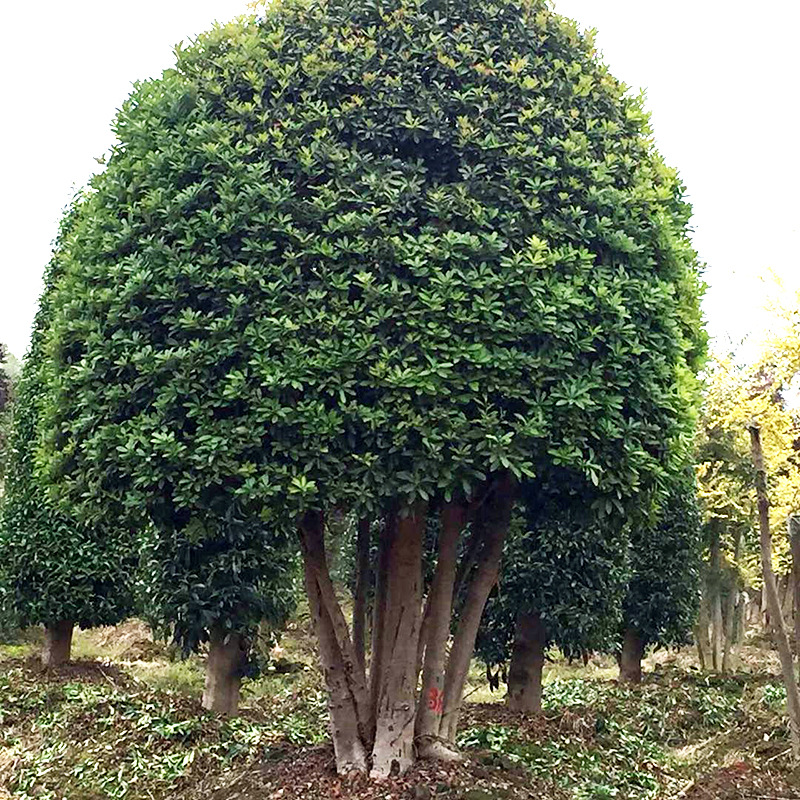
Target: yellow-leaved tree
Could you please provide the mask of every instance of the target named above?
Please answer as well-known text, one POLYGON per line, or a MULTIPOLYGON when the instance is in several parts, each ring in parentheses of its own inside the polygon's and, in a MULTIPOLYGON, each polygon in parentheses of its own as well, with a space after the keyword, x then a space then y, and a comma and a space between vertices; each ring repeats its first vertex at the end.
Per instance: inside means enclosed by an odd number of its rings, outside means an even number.
POLYGON ((781 293, 785 300, 771 303, 772 330, 747 361, 735 355, 711 356, 706 374, 706 389, 697 442, 699 491, 703 507, 707 552, 707 570, 697 634, 700 658, 707 666, 724 671, 728 666, 731 640, 737 638, 737 609, 743 609, 743 588, 760 586, 758 539, 756 528, 756 503, 748 429, 751 424, 759 425, 769 479, 770 519, 772 530, 777 532, 773 554, 785 617, 792 614, 791 560, 788 536, 783 535, 789 519, 800 513, 800 395, 798 381, 800 370, 800 295, 781 293))

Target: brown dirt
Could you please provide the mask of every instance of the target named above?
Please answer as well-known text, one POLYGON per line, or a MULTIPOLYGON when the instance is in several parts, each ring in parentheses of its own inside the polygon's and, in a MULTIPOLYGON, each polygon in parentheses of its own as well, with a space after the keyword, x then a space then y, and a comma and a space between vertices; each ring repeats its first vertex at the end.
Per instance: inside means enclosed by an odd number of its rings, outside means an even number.
POLYGON ((451 800, 528 800, 532 798, 555 800, 565 799, 566 795, 553 793, 553 788, 535 784, 528 774, 511 767, 493 764, 489 755, 484 759, 475 759, 459 764, 445 764, 419 761, 403 778, 391 778, 381 781, 371 781, 363 775, 341 777, 336 775, 332 747, 326 746, 299 752, 279 751, 266 760, 235 776, 224 784, 212 788, 208 785, 197 787, 192 794, 192 800, 326 800, 431 800, 436 797, 451 800))
POLYGON ((48 683, 57 684, 70 683, 78 681, 85 683, 101 683, 106 682, 120 687, 128 686, 134 682, 131 676, 122 669, 112 664, 106 664, 92 660, 77 660, 54 667, 43 667, 38 656, 32 656, 26 659, 6 659, 4 663, 5 668, 21 667, 35 678, 46 678, 48 683))
POLYGON ((800 791, 791 787, 778 775, 764 771, 745 762, 740 761, 708 774, 697 780, 679 796, 687 800, 786 800, 800 798, 800 791))
POLYGON ((141 661, 152 661, 165 656, 170 648, 165 643, 154 641, 149 627, 142 621, 138 619, 131 619, 117 626, 103 627, 96 628, 82 632, 83 637, 97 649, 110 654, 117 660, 128 662, 141 661))

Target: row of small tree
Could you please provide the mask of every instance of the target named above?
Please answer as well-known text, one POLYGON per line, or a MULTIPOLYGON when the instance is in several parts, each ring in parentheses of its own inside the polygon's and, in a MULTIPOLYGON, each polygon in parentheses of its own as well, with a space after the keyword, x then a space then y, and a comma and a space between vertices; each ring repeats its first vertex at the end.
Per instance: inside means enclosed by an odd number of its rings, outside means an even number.
POLYGON ((704 341, 698 307, 700 285, 682 185, 653 149, 646 113, 599 62, 591 41, 542 2, 456 3, 297 0, 214 30, 179 52, 175 68, 137 86, 116 119, 117 142, 107 166, 67 215, 51 266, 22 383, 2 535, 3 602, 24 622, 46 624, 51 652, 64 647, 73 624, 113 623, 130 611, 136 562, 147 615, 188 652, 209 644, 205 704, 232 712, 250 636, 260 619, 282 609, 298 544, 327 687, 337 767, 382 776, 407 769, 416 755, 452 758, 463 691, 485 604, 497 581, 515 506, 525 520, 508 544, 507 575, 550 570, 557 579, 608 563, 604 598, 589 586, 597 611, 567 633, 569 615, 543 587, 515 619, 519 647, 535 639, 583 647, 608 628, 607 608, 624 607, 626 653, 638 653, 670 626, 653 614, 672 589, 658 590, 651 546, 675 533, 675 559, 694 545, 673 526, 669 492, 688 461, 704 341), (371 626, 361 602, 349 627, 331 578, 325 533, 342 513, 359 520, 357 598, 372 590, 371 626), (435 567, 422 579, 429 518, 436 518, 435 567), (633 554, 633 581, 618 580, 625 552, 633 554), (366 556, 376 536, 375 570, 366 556))

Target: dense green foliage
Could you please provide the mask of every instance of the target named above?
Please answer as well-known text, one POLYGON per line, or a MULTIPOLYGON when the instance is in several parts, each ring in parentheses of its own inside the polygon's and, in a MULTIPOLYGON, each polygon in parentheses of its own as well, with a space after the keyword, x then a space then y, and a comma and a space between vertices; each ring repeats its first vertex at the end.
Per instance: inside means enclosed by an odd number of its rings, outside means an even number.
POLYGON ((702 547, 702 528, 694 476, 685 473, 674 484, 665 501, 656 524, 635 526, 631 534, 631 578, 623 607, 624 625, 638 631, 646 644, 661 646, 677 646, 690 641, 692 627, 696 618, 699 601, 702 547))
MULTIPOLYGON (((268 536, 263 525, 244 520, 232 520, 216 530, 214 536, 190 526, 159 536, 153 526, 142 536, 141 575, 142 613, 156 631, 180 644, 185 655, 198 648, 212 626, 247 634, 251 644, 258 625, 263 622, 272 630, 280 630, 296 605, 300 575, 298 563, 286 542, 268 536)), ((258 666, 252 659, 249 668, 252 675, 258 666)))
MULTIPOLYGON (((21 625, 71 621, 83 627, 116 624, 130 613, 132 605, 132 577, 136 562, 133 533, 123 525, 105 523, 85 524, 56 509, 50 498, 48 481, 37 467, 36 452, 42 434, 41 423, 49 376, 49 364, 46 353, 46 337, 52 314, 52 297, 63 266, 57 254, 45 274, 45 287, 34 323, 31 342, 17 390, 4 499, 0 515, 0 616, 21 625)), ((66 235, 73 215, 68 215, 62 232, 66 235)))
POLYGON ((562 481, 575 492, 597 484, 601 511, 609 511, 662 476, 666 444, 684 433, 688 365, 701 349, 695 255, 685 234, 689 213, 681 185, 652 149, 646 113, 598 61, 591 42, 540 2, 459 3, 452 6, 397 0, 388 3, 301 0, 271 7, 263 17, 217 28, 178 54, 176 68, 137 86, 116 120, 117 144, 63 252, 68 265, 55 326, 54 352, 61 385, 51 398, 51 468, 64 498, 91 517, 112 506, 139 520, 143 509, 163 543, 159 557, 174 558, 193 539, 209 550, 228 546, 234 526, 251 531, 260 519, 271 535, 307 507, 378 507, 386 498, 468 494, 493 470, 562 481))
POLYGON ((572 468, 611 493, 625 494, 660 469, 658 457, 679 419, 674 385, 696 317, 696 282, 685 227, 689 212, 674 174, 652 152, 645 113, 597 63, 590 43, 542 5, 462 3, 444 17, 430 4, 285 3, 261 20, 220 27, 180 54, 176 69, 138 87, 116 120, 119 142, 67 252, 72 266, 56 340, 64 374, 54 413, 62 434, 54 446, 72 496, 110 485, 131 509, 162 495, 173 518, 222 517, 231 505, 258 509, 274 498, 300 508, 306 499, 456 490, 490 469, 508 467, 522 476, 552 465, 572 468))
POLYGON ((599 521, 574 499, 570 503, 561 498, 551 498, 544 502, 540 501, 528 507, 527 513, 516 518, 509 533, 501 580, 486 608, 477 641, 477 654, 489 667, 506 663, 510 660, 515 634, 515 622, 518 613, 538 614, 544 624, 548 645, 557 646, 569 658, 593 651, 608 652, 613 650, 617 639, 622 603, 628 580, 628 533, 614 520, 599 521))

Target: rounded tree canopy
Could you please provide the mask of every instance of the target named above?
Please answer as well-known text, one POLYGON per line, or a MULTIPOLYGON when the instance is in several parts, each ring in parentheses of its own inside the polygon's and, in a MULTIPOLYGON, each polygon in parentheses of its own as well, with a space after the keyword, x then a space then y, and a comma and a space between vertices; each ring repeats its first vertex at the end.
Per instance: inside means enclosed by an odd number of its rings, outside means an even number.
POLYGON ((137 87, 116 118, 117 145, 64 249, 69 272, 63 283, 53 345, 61 383, 52 401, 52 466, 66 496, 88 507, 110 497, 181 526, 210 523, 231 513, 286 520, 307 506, 377 504, 385 497, 467 494, 492 470, 509 469, 518 477, 563 474, 617 502, 658 478, 667 443, 682 432, 685 402, 676 386, 700 351, 697 261, 686 234, 689 211, 680 182, 655 153, 643 107, 602 66, 590 40, 540 2, 420 2, 416 0, 289 0, 255 17, 214 29, 178 53, 175 68, 137 87))
POLYGON ((602 522, 581 503, 561 497, 538 502, 517 516, 510 530, 501 579, 486 608, 477 642, 477 654, 489 667, 509 662, 511 656, 518 614, 536 614, 542 622, 548 646, 557 646, 569 659, 591 651, 609 652, 614 650, 617 641, 623 600, 629 577, 628 534, 616 516, 602 522))
POLYGON ((658 523, 633 527, 631 538, 631 578, 623 606, 624 625, 637 631, 645 643, 662 647, 683 645, 689 642, 699 603, 702 550, 702 524, 698 505, 696 481, 691 471, 686 470, 673 480, 671 488, 660 510, 658 523))
MULTIPOLYGON (((131 531, 120 524, 86 524, 58 510, 49 495, 51 487, 37 464, 37 451, 42 435, 42 414, 51 374, 46 348, 47 333, 53 313, 53 293, 64 266, 57 253, 45 273, 45 287, 34 322, 31 343, 17 388, 3 504, 0 510, 0 614, 22 626, 70 621, 83 627, 117 624, 131 614, 133 603, 133 575, 137 560, 131 531)), ((73 208, 63 221, 61 236, 67 235, 75 213, 73 208)))

